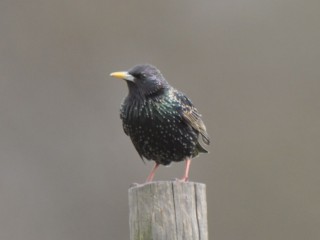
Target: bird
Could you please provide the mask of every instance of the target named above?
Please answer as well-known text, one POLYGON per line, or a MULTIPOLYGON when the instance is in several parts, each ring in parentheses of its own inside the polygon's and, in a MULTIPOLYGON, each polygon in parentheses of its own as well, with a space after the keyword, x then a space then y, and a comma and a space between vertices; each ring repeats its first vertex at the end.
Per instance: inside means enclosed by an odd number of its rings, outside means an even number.
POLYGON ((179 180, 183 182, 187 182, 189 178, 189 171, 192 158, 196 157, 201 153, 209 153, 203 145, 210 145, 210 139, 201 115, 187 96, 174 88, 168 83, 160 71, 155 66, 148 64, 141 64, 133 67, 127 71, 114 72, 109 75, 126 81, 128 88, 128 94, 124 99, 120 108, 120 116, 125 134, 129 136, 135 148, 142 160, 153 160, 155 164, 146 180, 146 183, 153 181, 157 168, 161 165, 168 165, 174 162, 185 161, 185 169, 183 177, 179 180))

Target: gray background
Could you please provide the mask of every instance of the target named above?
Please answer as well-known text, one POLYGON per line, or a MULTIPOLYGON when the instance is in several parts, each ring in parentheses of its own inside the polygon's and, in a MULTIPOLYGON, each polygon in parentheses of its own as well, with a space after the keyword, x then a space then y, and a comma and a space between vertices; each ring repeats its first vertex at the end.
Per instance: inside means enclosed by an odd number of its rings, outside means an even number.
MULTIPOLYGON (((109 72, 127 69, 138 63, 151 63, 159 67, 172 85, 188 94, 202 114, 213 141, 209 155, 202 155, 194 161, 191 167, 191 180, 207 183, 210 238, 218 240, 320 239, 320 149, 320 2, 316 0, 271 0, 159 1, 55 0, 48 1, 0 0, 0 240, 56 240, 75 240, 128 239, 128 220, 127 189, 132 182, 143 182, 153 164, 143 164, 127 136, 123 133, 118 110, 127 88, 125 83, 109 77, 109 72)), ((162 167, 156 175, 156 180, 165 180, 183 176, 183 163, 168 168, 162 167)))

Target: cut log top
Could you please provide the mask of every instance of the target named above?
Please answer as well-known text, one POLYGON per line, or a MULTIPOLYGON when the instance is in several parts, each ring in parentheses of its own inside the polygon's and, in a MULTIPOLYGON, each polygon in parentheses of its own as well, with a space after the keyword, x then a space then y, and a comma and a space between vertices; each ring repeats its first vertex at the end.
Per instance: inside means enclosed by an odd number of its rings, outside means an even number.
POLYGON ((129 190, 129 201, 130 215, 129 219, 130 229, 130 240, 137 240, 208 240, 207 217, 206 188, 205 184, 190 182, 167 181, 161 182, 152 182, 147 184, 131 187, 129 190))

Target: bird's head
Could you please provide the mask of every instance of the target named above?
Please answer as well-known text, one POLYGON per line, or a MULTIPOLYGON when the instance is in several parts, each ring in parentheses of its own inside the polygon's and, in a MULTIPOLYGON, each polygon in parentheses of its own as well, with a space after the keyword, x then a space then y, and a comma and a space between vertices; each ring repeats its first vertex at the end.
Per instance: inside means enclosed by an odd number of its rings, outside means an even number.
POLYGON ((139 65, 134 67, 127 71, 119 72, 114 72, 110 74, 110 76, 121 79, 126 80, 129 90, 129 95, 133 95, 142 97, 147 98, 145 97, 151 96, 169 87, 169 85, 159 70, 155 67, 151 65, 147 64, 139 65))

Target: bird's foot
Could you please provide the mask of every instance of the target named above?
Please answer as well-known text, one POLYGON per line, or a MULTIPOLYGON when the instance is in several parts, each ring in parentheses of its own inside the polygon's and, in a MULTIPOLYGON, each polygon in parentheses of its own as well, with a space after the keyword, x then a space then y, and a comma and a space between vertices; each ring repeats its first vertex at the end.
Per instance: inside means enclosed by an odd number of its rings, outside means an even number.
POLYGON ((137 187, 143 184, 135 183, 131 183, 130 186, 130 188, 135 187, 137 187))
POLYGON ((180 182, 188 182, 189 178, 185 176, 184 177, 180 179, 178 178, 175 179, 175 181, 180 182))

